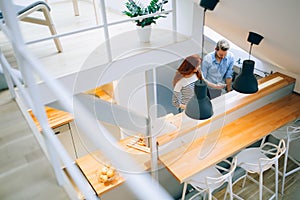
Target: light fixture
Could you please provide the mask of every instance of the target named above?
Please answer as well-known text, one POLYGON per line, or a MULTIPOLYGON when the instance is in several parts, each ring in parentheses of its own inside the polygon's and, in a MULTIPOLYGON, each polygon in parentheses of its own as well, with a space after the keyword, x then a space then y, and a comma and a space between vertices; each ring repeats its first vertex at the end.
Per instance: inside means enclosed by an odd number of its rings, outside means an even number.
MULTIPOLYGON (((194 96, 190 99, 186 106, 185 113, 187 116, 193 119, 200 120, 208 119, 209 118, 213 115, 213 111, 212 104, 210 100, 207 95, 207 87, 206 83, 202 80, 199 80, 195 82, 194 92, 194 96)), ((202 35, 202 48, 201 57, 203 60, 204 50, 204 33, 205 17, 206 9, 213 10, 217 4, 219 0, 201 0, 200 2, 200 6, 204 8, 203 14, 202 35)))
POLYGON ((254 93, 258 91, 258 85, 256 77, 254 75, 254 68, 255 62, 252 60, 250 58, 253 44, 258 45, 263 38, 263 36, 253 32, 249 32, 248 36, 247 41, 251 43, 249 53, 249 59, 243 61, 242 70, 240 74, 238 75, 233 84, 233 89, 241 93, 250 94, 254 93))
POLYGON ((213 11, 215 7, 219 1, 220 0, 201 0, 200 2, 200 6, 204 8, 204 9, 208 9, 212 11, 212 9, 213 11))
POLYGON ((187 105, 185 110, 185 114, 189 117, 193 119, 200 120, 208 119, 209 118, 213 115, 213 111, 212 104, 210 100, 207 95, 207 87, 206 83, 202 80, 197 80, 195 83, 194 92, 195 92, 194 96, 190 99, 187 105))
POLYGON ((205 14, 207 9, 213 11, 219 1, 220 0, 201 0, 200 2, 200 6, 204 8, 203 15, 202 33, 202 50, 201 57, 203 60, 204 52, 204 34, 205 18, 205 14))

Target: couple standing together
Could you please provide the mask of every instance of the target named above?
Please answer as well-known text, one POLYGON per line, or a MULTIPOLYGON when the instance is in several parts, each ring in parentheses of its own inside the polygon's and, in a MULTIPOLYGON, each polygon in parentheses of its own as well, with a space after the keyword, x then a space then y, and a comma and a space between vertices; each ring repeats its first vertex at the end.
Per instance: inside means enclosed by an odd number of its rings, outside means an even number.
POLYGON ((200 79, 205 81, 208 87, 208 96, 212 99, 219 96, 224 92, 228 92, 231 91, 234 58, 233 54, 229 50, 230 46, 227 40, 221 40, 217 42, 217 43, 214 51, 209 53, 202 59, 196 54, 188 57, 184 59, 184 60, 177 70, 172 82, 173 88, 173 92, 172 103, 180 112, 185 109, 186 105, 190 99, 194 94, 194 86, 196 81, 200 79))

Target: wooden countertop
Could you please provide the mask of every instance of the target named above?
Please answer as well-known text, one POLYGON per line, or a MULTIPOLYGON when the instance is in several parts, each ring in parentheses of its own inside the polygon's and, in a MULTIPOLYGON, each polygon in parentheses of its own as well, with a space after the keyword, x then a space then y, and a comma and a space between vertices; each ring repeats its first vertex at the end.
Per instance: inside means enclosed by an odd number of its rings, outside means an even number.
MULTIPOLYGON (((97 176, 97 170, 102 168, 104 165, 107 159, 98 151, 97 151, 84 156, 80 158, 76 159, 76 163, 79 167, 97 194, 99 196, 100 196, 104 193, 120 185, 125 182, 124 178, 119 175, 117 179, 107 184, 101 183, 98 181, 97 176)), ((127 138, 118 142, 120 148, 127 153, 130 154, 134 161, 140 166, 136 167, 140 169, 143 171, 147 171, 150 167, 150 154, 127 146, 128 143, 131 138, 127 138)))
POLYGON ((209 133, 207 136, 203 136, 190 143, 185 144, 180 147, 175 149, 170 152, 160 156, 159 159, 178 180, 181 183, 187 180, 192 176, 204 169, 213 165, 234 154, 253 143, 259 140, 285 124, 300 117, 300 95, 294 93, 268 104, 226 125, 222 129, 209 133))
POLYGON ((222 98, 213 99, 212 102, 214 111, 214 115, 210 119, 198 121, 196 124, 193 119, 188 122, 182 123, 183 117, 183 113, 178 114, 167 118, 166 121, 180 128, 169 133, 161 135, 157 138, 157 142, 159 146, 166 144, 179 137, 207 124, 233 112, 249 104, 282 88, 295 83, 295 79, 277 72, 267 77, 258 80, 259 91, 253 94, 242 94, 235 91, 230 92, 225 94, 222 98), (226 102, 226 106, 224 109, 224 102, 226 102))
MULTIPOLYGON (((70 113, 60 110, 45 106, 45 111, 47 115, 49 126, 53 129, 73 121, 74 118, 73 117, 70 113)), ((39 130, 40 131, 42 130, 39 122, 32 112, 32 110, 30 110, 28 111, 39 130)))

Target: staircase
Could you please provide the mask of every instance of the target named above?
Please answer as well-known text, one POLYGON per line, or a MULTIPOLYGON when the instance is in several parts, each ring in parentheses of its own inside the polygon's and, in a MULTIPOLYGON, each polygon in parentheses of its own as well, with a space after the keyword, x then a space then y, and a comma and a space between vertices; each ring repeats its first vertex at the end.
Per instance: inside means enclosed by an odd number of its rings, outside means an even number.
POLYGON ((9 91, 5 90, 6 91, 0 91, 0 166, 0 200, 13 200, 28 199, 32 200, 49 199, 63 200, 70 199, 63 187, 60 187, 57 183, 52 167, 44 154, 35 137, 32 133, 16 102, 12 100, 9 91))

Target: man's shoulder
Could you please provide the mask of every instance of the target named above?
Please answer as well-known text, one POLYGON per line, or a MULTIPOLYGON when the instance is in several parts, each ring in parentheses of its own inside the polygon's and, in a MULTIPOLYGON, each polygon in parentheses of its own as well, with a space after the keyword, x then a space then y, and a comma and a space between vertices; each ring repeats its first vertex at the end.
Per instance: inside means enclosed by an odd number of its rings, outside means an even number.
POLYGON ((234 58, 234 54, 230 51, 228 51, 226 56, 229 58, 234 58))
POLYGON ((215 53, 216 52, 212 52, 208 53, 207 55, 205 55, 203 60, 208 61, 206 62, 211 62, 213 60, 215 53))

